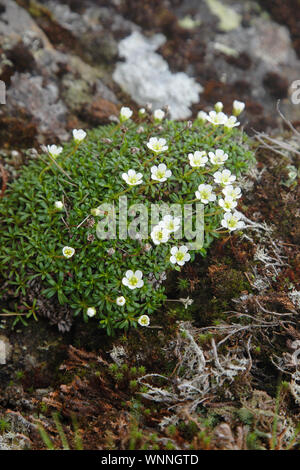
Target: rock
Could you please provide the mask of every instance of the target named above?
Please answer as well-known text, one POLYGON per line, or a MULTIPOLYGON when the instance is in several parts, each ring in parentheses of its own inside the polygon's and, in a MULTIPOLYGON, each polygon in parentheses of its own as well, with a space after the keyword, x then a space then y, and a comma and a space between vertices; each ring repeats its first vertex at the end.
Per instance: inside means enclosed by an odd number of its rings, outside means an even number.
POLYGON ((77 112, 81 110, 83 106, 90 102, 92 98, 92 93, 90 84, 86 80, 80 79, 76 80, 73 74, 66 74, 63 78, 62 82, 63 90, 62 97, 63 95, 64 102, 68 104, 68 108, 73 112, 77 112))
POLYGON ((118 116, 119 112, 118 107, 114 103, 110 102, 99 96, 96 96, 90 105, 84 111, 83 115, 85 119, 93 125, 97 125, 109 122, 109 118, 112 116, 118 116))
POLYGON ((119 43, 119 55, 126 60, 118 63, 114 72, 113 77, 116 83, 137 102, 141 106, 145 106, 148 102, 152 103, 154 108, 160 108, 166 105, 169 106, 171 118, 176 119, 183 119, 188 118, 191 114, 189 107, 194 103, 199 102, 199 94, 203 88, 198 84, 184 72, 172 73, 169 69, 167 62, 155 51, 165 42, 166 38, 161 34, 157 34, 148 39, 138 32, 134 32, 119 43))
POLYGON ((29 14, 22 8, 17 5, 17 3, 12 0, 5 0, 4 8, 1 12, 0 23, 0 34, 6 36, 14 35, 19 36, 21 31, 31 29, 34 24, 34 22, 29 14))
POLYGON ((31 445, 30 441, 26 436, 17 434, 12 432, 8 432, 1 435, 0 436, 0 451, 8 450, 24 450, 28 449, 32 446, 31 445))
POLYGON ((88 61, 97 64, 106 64, 110 65, 117 60, 118 52, 118 47, 117 43, 114 39, 113 35, 108 32, 105 31, 101 32, 90 32, 84 35, 80 38, 80 42, 84 49, 84 54, 88 61))
POLYGON ((70 56, 67 65, 69 72, 64 75, 62 81, 62 92, 61 96, 68 107, 71 111, 77 113, 82 111, 82 109, 87 109, 93 100, 97 99, 99 94, 104 99, 117 104, 118 101, 115 95, 105 84, 101 78, 103 74, 98 69, 90 66, 84 62, 78 57, 74 56, 70 56))
POLYGON ((37 436, 38 433, 37 426, 32 423, 23 417, 21 413, 12 411, 7 411, 3 419, 9 424, 9 431, 3 433, 0 437, 0 450, 25 450, 31 448, 31 441, 28 435, 33 436, 37 436))
MULTIPOLYGON (((0 70, 0 79, 5 81, 7 90, 6 98, 7 106, 1 110, 0 120, 2 124, 0 134, 6 144, 13 145, 16 137, 13 127, 29 128, 30 132, 26 131, 27 139, 19 131, 16 146, 31 146, 37 134, 39 142, 56 138, 66 140, 69 136, 69 122, 75 122, 82 113, 83 109, 87 109, 95 97, 118 103, 116 96, 104 83, 103 76, 108 82, 110 78, 105 69, 108 61, 117 56, 117 46, 113 36, 105 33, 101 21, 100 9, 95 8, 94 17, 89 8, 86 14, 82 15, 72 11, 67 5, 59 5, 54 2, 46 2, 45 6, 38 6, 33 17, 23 8, 11 0, 6 1, 4 10, 0 16, 0 42, 4 52, 0 70), (70 51, 55 48, 59 39, 54 38, 56 42, 51 43, 44 31, 55 36, 55 28, 61 28, 73 38, 70 51), (93 65, 87 64, 81 57, 90 59, 93 65), (90 40, 85 47, 83 36, 90 40), (81 49, 81 56, 76 55, 81 49), (21 113, 24 119, 20 120, 21 113)), ((107 121, 107 113, 105 109, 99 121, 99 107, 98 105, 96 122, 107 121)), ((111 104, 111 112, 115 109, 111 104)))
POLYGON ((87 30, 87 26, 82 15, 74 11, 72 11, 68 5, 64 4, 57 3, 53 1, 48 1, 50 2, 46 2, 46 6, 52 14, 53 19, 58 23, 65 29, 71 32, 75 35, 80 35, 84 34, 87 30))
MULTIPOLYGON (((280 119, 276 109, 276 99, 282 99, 281 108, 288 118, 298 120, 300 116, 298 107, 294 106, 287 98, 289 85, 300 77, 300 62, 293 48, 287 28, 263 17, 253 18, 249 27, 240 27, 225 34, 216 34, 213 40, 208 43, 204 62, 205 66, 201 65, 201 70, 207 70, 214 63, 214 73, 224 85, 230 86, 235 90, 236 98, 246 101, 248 113, 253 116, 252 128, 259 129, 260 125, 258 118, 264 111, 268 113, 270 126, 272 119, 280 119), (262 106, 260 113, 256 113, 258 104, 262 106), (226 50, 231 51, 228 56, 226 50)), ((277 125, 275 120, 272 125, 277 125)), ((226 95, 224 100, 226 104, 226 95)))
MULTIPOLYGON (((78 11, 72 11, 68 5, 62 4, 52 0, 43 2, 51 13, 54 20, 63 28, 69 31, 74 36, 80 40, 85 35, 91 33, 102 35, 105 33, 111 37, 116 31, 123 34, 128 34, 135 30, 139 30, 140 28, 130 21, 118 14, 116 10, 113 6, 104 7, 104 6, 91 5, 91 4, 86 7, 81 2, 78 11)), ((84 41, 81 42, 84 46, 84 41)))
POLYGON ((49 134, 53 134, 63 140, 67 139, 68 135, 64 129, 66 119, 67 109, 63 102, 59 99, 59 91, 55 82, 51 81, 45 82, 41 76, 32 76, 27 73, 19 74, 17 71, 12 78, 12 86, 7 92, 7 101, 9 110, 17 107, 21 107, 27 110, 34 118, 37 122, 42 133, 49 134))

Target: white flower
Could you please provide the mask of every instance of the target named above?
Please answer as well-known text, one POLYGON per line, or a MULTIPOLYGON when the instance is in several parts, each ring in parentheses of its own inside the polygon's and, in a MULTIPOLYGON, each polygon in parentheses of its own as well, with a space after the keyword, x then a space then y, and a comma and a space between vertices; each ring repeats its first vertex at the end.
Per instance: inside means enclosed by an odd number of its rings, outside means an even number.
POLYGON ((210 111, 206 119, 214 125, 224 125, 228 119, 228 117, 222 112, 210 111))
POLYGON ((216 112, 218 112, 216 113, 222 112, 223 108, 224 107, 222 102, 217 102, 214 107, 216 112))
POLYGON ((138 112, 140 116, 144 116, 146 112, 145 108, 140 108, 138 112))
POLYGON ((56 209, 61 210, 62 210, 64 206, 62 201, 55 201, 54 205, 56 209))
POLYGON ((155 120, 160 122, 161 121, 163 120, 165 116, 165 112, 163 110, 159 109, 158 109, 154 111, 153 115, 155 120))
POLYGON ((124 306, 126 302, 126 300, 123 296, 119 296, 118 298, 117 296, 116 303, 119 306, 124 306))
POLYGON ((190 260, 190 255, 188 252, 188 248, 184 245, 183 245, 178 248, 176 246, 171 248, 171 253, 170 262, 173 264, 178 264, 179 266, 183 266, 186 262, 190 260))
POLYGON ((64 149, 60 146, 52 145, 48 145, 46 148, 49 154, 55 159, 63 150, 64 149))
POLYGON ((225 210, 223 211, 229 212, 237 206, 237 204, 236 200, 229 196, 226 196, 225 199, 222 198, 218 200, 220 207, 221 207, 225 210))
POLYGON ((123 122, 127 120, 132 116, 133 112, 129 107, 122 107, 120 111, 120 121, 123 122))
POLYGON ((73 132, 73 137, 76 143, 80 143, 81 141, 85 139, 86 135, 86 132, 84 130, 80 129, 74 129, 73 132))
POLYGON ((88 317, 92 317, 96 315, 96 309, 94 307, 90 307, 86 310, 88 311, 86 312, 88 317))
POLYGON ((209 152, 209 155, 211 163, 215 165, 223 165, 228 158, 228 154, 223 151, 224 150, 218 149, 214 152, 209 152))
POLYGON ((225 128, 230 129, 236 127, 240 125, 240 122, 238 121, 236 116, 230 116, 224 125, 225 128))
POLYGON ((138 322, 141 326, 147 326, 145 327, 149 326, 150 322, 150 320, 148 316, 147 315, 143 315, 139 317, 138 322))
POLYGON ((169 239, 170 233, 165 227, 160 224, 154 227, 151 233, 151 237, 154 243, 154 244, 158 245, 161 243, 166 243, 169 239))
POLYGON ((245 108, 245 103, 237 100, 236 99, 233 103, 233 113, 235 116, 239 116, 243 111, 245 108))
POLYGON ((221 222, 221 225, 225 228, 226 228, 230 231, 236 230, 240 229, 244 227, 244 222, 239 220, 242 216, 241 212, 235 211, 233 214, 229 212, 227 212, 221 222))
POLYGON ((181 220, 180 217, 174 217, 170 215, 165 215, 159 225, 164 228, 170 233, 175 232, 179 229, 181 220))
POLYGON ((203 111, 199 111, 197 115, 197 119, 201 121, 202 123, 206 122, 208 117, 207 113, 203 111))
POLYGON ((66 246, 62 249, 63 255, 63 256, 67 258, 71 258, 74 254, 75 253, 75 249, 71 247, 66 246))
POLYGON ((213 189, 211 185, 206 184, 202 184, 198 186, 198 191, 195 192, 195 194, 196 198, 200 200, 203 204, 206 204, 211 201, 215 201, 216 200, 216 196, 213 192, 213 189))
POLYGON ((142 271, 138 270, 134 272, 132 270, 128 270, 125 274, 125 277, 123 277, 122 282, 125 286, 132 290, 143 287, 144 283, 142 279, 143 275, 142 271))
POLYGON ((151 177, 152 179, 157 181, 162 182, 166 181, 172 174, 171 170, 167 169, 167 166, 164 164, 160 164, 157 166, 153 166, 151 169, 151 177))
POLYGON ((207 156, 205 151, 196 151, 196 152, 188 154, 189 159, 190 161, 190 165, 193 167, 204 167, 208 160, 207 156))
POLYGON ((131 169, 127 172, 129 173, 124 173, 123 172, 122 177, 128 185, 138 185, 142 183, 142 179, 143 175, 140 173, 136 173, 136 171, 132 169, 131 169))
POLYGON ((222 192, 226 197, 228 196, 233 198, 234 199, 239 199, 242 195, 240 187, 236 187, 235 189, 232 185, 228 185, 224 188, 223 188, 222 192))
POLYGON ((222 172, 218 171, 213 175, 214 177, 214 181, 219 184, 225 185, 229 185, 230 184, 234 181, 236 180, 236 176, 231 174, 230 170, 226 169, 225 168, 222 172))
POLYGON ((168 147, 166 144, 166 139, 162 138, 151 137, 148 143, 147 142, 147 147, 155 153, 160 153, 165 151, 169 148, 168 147))

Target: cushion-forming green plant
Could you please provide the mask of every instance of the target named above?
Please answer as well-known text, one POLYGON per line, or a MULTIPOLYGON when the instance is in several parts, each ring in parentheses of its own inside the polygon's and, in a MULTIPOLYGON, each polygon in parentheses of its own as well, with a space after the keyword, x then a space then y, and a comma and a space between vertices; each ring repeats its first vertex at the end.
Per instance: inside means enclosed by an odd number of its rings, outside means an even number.
MULTIPOLYGON (((213 239, 242 226, 238 218, 231 222, 239 196, 238 179, 253 163, 254 157, 247 144, 247 136, 236 128, 228 128, 197 119, 193 124, 189 122, 158 121, 146 114, 136 122, 126 120, 92 130, 87 134, 77 131, 73 134, 75 138, 63 148, 50 146, 45 153, 32 160, 17 179, 10 184, 0 203, 1 228, 0 239, 0 275, 6 280, 5 288, 25 296, 33 280, 38 280, 42 286, 40 294, 49 299, 56 299, 62 305, 68 305, 76 315, 82 314, 86 321, 93 316, 110 335, 114 329, 149 324, 149 316, 160 307, 166 298, 162 281, 170 268, 179 269, 186 262, 193 261, 197 251, 188 252, 185 248, 187 242, 173 238, 175 233, 166 228, 163 222, 149 229, 147 238, 121 238, 117 227, 122 216, 119 210, 119 198, 126 196, 128 205, 141 204, 150 212, 152 204, 177 204, 182 207, 189 203, 202 202, 204 206, 204 244, 198 251, 204 257, 213 239), (115 207, 111 239, 101 239, 99 231, 109 213, 102 210, 104 202, 115 207)), ((126 228, 134 220, 128 210, 126 228)))

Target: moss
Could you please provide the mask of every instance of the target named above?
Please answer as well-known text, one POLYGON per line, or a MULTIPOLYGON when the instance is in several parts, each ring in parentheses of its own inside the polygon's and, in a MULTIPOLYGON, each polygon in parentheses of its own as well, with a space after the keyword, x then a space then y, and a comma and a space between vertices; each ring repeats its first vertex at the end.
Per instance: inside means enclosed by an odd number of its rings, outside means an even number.
POLYGON ((187 423, 183 422, 182 422, 178 425, 178 429, 184 438, 185 439, 190 442, 196 435, 199 431, 199 428, 197 424, 193 421, 188 421, 187 423))
POLYGON ((220 266, 212 266, 209 268, 209 272, 214 293, 219 301, 228 301, 232 299, 240 296, 243 291, 251 292, 251 287, 248 281, 243 272, 233 268, 227 268, 227 266, 222 265, 220 266))
POLYGON ((0 418, 0 434, 6 432, 10 431, 11 427, 11 423, 3 418, 0 418))
POLYGON ((246 408, 242 408, 238 410, 237 409, 236 414, 237 418, 243 423, 247 425, 251 425, 253 422, 254 418, 254 414, 246 408))

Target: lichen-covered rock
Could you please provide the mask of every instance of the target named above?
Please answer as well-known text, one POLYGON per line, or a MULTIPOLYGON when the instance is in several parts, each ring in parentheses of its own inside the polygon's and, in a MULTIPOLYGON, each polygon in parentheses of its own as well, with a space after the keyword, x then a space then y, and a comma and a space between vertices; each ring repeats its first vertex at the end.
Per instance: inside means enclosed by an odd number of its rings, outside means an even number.
POLYGON ((42 132, 45 133, 53 133, 62 139, 67 139, 67 134, 63 127, 66 120, 67 109, 65 105, 59 98, 59 91, 57 85, 53 82, 49 82, 45 84, 42 77, 35 77, 28 74, 20 74, 16 73, 12 78, 12 86, 7 92, 9 107, 15 107, 20 106, 26 109, 37 121, 42 132))
POLYGON ((114 72, 113 77, 117 84, 134 99, 141 106, 152 103, 155 109, 168 105, 172 119, 183 119, 191 116, 190 106, 199 101, 199 94, 202 90, 201 86, 185 73, 181 72, 175 73, 171 72, 166 61, 159 54, 155 52, 165 41, 165 37, 161 34, 155 35, 149 39, 145 37, 139 32, 134 32, 119 43, 119 55, 126 60, 118 63, 114 72))

